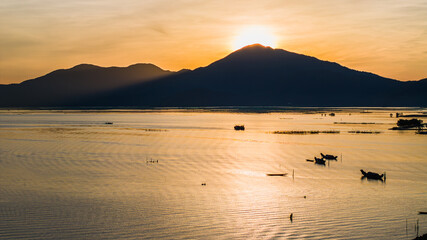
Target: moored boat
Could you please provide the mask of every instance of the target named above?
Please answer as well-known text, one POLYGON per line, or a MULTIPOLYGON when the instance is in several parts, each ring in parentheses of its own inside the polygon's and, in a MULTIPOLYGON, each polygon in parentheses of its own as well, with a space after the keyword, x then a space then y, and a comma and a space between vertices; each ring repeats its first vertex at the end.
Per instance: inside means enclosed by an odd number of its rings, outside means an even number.
POLYGON ((316 164, 326 165, 325 164, 326 161, 322 158, 319 158, 315 157, 314 159, 316 164))
POLYGON ((245 126, 243 125, 235 125, 234 128, 236 131, 241 130, 243 130, 241 131, 245 130, 245 126))
POLYGON ((339 156, 335 156, 333 155, 320 153, 322 157, 323 158, 327 160, 337 160, 337 157, 339 156))
POLYGON ((360 170, 363 175, 363 177, 366 177, 368 179, 383 180, 384 174, 381 174, 381 175, 377 173, 373 172, 366 172, 362 169, 360 170))
POLYGON ((272 173, 268 174, 265 175, 269 176, 285 176, 288 174, 286 173, 272 173))

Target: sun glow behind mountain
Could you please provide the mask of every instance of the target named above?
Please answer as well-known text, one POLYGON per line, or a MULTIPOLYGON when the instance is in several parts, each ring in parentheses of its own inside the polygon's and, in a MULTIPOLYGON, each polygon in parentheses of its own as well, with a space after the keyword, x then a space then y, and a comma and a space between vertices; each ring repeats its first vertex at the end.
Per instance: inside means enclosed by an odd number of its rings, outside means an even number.
POLYGON ((274 48, 276 47, 276 38, 272 32, 268 27, 255 25, 257 26, 248 26, 244 28, 241 29, 234 38, 232 44, 232 50, 234 51, 239 49, 248 45, 257 44, 257 43, 262 45, 267 46, 274 48))

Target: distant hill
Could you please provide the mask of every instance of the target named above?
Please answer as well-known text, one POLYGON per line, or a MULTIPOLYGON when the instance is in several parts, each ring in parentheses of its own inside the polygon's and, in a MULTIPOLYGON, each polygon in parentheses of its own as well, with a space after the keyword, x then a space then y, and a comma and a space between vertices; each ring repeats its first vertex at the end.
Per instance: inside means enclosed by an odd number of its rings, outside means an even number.
POLYGON ((152 106, 187 107, 206 106, 427 106, 427 80, 404 82, 386 78, 370 73, 353 70, 332 62, 322 61, 316 58, 294 53, 279 49, 274 49, 255 44, 241 49, 205 67, 134 86, 131 88, 113 92, 105 96, 82 101, 80 105, 152 106))
POLYGON ((122 88, 136 84, 146 82, 172 74, 172 72, 163 70, 152 64, 137 64, 126 67, 110 67, 106 68, 88 64, 81 64, 69 69, 63 69, 54 71, 44 76, 25 81, 19 84, 0 85, 0 106, 7 107, 41 107, 73 105, 78 102, 87 97, 122 88))
MULTIPOLYGON (((126 86, 114 87, 112 82, 109 88, 105 88, 101 91, 94 91, 99 87, 98 75, 89 76, 86 81, 95 81, 90 86, 93 91, 78 95, 64 89, 66 93, 58 94, 44 98, 44 103, 56 98, 62 98, 62 101, 55 101, 57 106, 99 106, 162 107, 236 106, 427 106, 427 80, 404 82, 382 77, 371 73, 356 71, 332 62, 322 61, 316 58, 256 44, 241 49, 205 67, 199 68, 192 71, 186 70, 171 74, 158 69, 160 74, 152 81, 141 80, 135 74, 135 81, 126 86), (63 99, 63 94, 72 99, 63 99)), ((43 91, 43 88, 37 88, 44 77, 32 80, 35 87, 27 87, 28 91, 43 91)), ((43 80, 45 88, 51 87, 58 78, 52 78, 50 82, 43 80)), ((80 91, 85 81, 73 82, 80 91)), ((20 106, 34 106, 38 105, 22 101, 20 106)), ((124 81, 117 74, 111 81, 124 81)), ((13 106, 14 101, 7 99, 9 103, 1 106, 13 106)), ((83 65, 91 71, 97 66, 83 65)), ((72 69, 59 71, 67 71, 65 75, 72 74, 72 69)), ((16 96, 22 96, 22 90, 17 90, 16 96)), ((99 74, 109 69, 99 68, 99 74)), ((15 86, 22 89, 25 82, 15 86)), ((0 86, 0 94, 4 90, 0 86)))

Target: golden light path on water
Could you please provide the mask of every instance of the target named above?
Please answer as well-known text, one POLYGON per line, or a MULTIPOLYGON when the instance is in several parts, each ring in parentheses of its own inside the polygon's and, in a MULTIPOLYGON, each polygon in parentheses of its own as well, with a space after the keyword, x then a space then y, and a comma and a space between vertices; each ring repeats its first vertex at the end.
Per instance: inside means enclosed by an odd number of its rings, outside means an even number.
MULTIPOLYGON (((427 211, 427 138, 410 131, 391 131, 397 120, 388 116, 392 110, 383 110, 337 109, 334 117, 315 111, 290 111, 275 113, 244 113, 199 111, 191 110, 133 111, 0 111, 0 239, 153 239, 271 239, 411 239, 415 237, 414 226, 418 218, 421 234, 427 232, 427 220, 425 215, 418 215, 418 211, 427 211), (386 182, 361 180, 360 169, 388 174, 386 182), (319 155, 322 152, 337 155, 339 161, 331 161, 324 166, 305 161, 319 155), (335 133, 301 134, 271 134, 275 131, 335 131, 335 133), (284 177, 267 177, 266 173, 289 173, 284 177), (234 124, 245 124, 245 131, 234 131, 234 124), (353 131, 375 132, 370 134, 350 133, 353 131), (293 222, 289 217, 292 212, 293 222)), ((419 113, 422 109, 404 109, 405 113, 419 113)))

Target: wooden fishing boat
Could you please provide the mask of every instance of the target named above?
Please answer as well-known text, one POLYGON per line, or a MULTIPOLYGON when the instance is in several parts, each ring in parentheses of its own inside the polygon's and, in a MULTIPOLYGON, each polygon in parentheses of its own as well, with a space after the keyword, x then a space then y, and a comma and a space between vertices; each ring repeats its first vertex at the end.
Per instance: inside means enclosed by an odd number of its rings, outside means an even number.
POLYGON ((315 159, 314 159, 316 164, 326 165, 325 164, 326 161, 322 158, 319 158, 315 157, 315 159))
POLYGON ((242 130, 241 131, 245 130, 245 126, 243 125, 235 125, 234 128, 236 131, 242 130))
POLYGON ((320 153, 322 157, 323 158, 327 160, 337 160, 337 157, 339 156, 335 156, 333 155, 320 153))
POLYGON ((269 176, 285 176, 288 174, 286 173, 272 173, 268 174, 265 175, 269 176))
POLYGON ((366 172, 362 169, 360 170, 364 177, 366 177, 368 179, 383 180, 384 174, 381 174, 381 175, 377 173, 373 172, 366 172))

